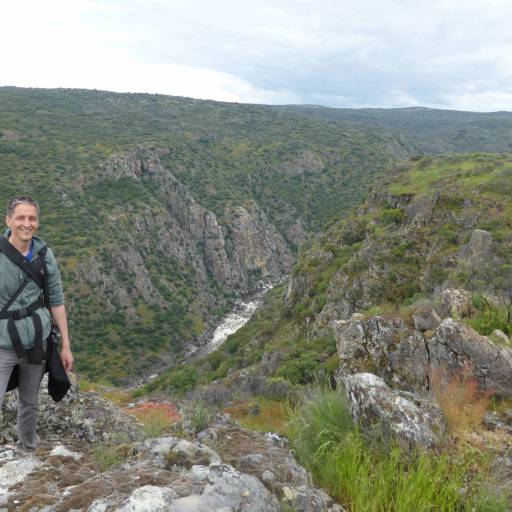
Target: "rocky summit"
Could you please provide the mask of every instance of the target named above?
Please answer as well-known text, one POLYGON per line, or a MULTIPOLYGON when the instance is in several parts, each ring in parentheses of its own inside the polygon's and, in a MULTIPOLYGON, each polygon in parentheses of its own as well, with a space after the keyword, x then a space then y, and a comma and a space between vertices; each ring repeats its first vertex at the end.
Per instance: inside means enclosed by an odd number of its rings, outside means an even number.
POLYGON ((93 392, 80 392, 75 385, 64 401, 56 405, 41 391, 41 414, 38 427, 41 439, 35 452, 25 452, 16 447, 12 424, 15 415, 16 395, 11 392, 6 402, 2 433, 4 442, 0 449, 0 510, 60 512, 77 511, 99 512, 114 511, 162 511, 201 512, 223 511, 270 512, 293 509, 309 512, 342 512, 342 507, 336 505, 324 491, 315 488, 307 471, 297 463, 285 440, 276 435, 268 435, 247 431, 224 415, 218 416, 205 430, 180 437, 171 435, 149 438, 135 418, 93 392))

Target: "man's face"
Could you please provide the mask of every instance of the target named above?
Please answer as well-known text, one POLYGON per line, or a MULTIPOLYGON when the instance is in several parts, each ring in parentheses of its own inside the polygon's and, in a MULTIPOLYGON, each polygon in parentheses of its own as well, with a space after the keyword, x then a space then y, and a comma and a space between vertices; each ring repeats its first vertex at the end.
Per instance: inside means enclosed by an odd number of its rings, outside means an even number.
POLYGON ((21 242, 29 242, 39 226, 39 221, 36 207, 28 204, 18 204, 15 208, 12 216, 6 216, 6 224, 11 229, 12 237, 21 242))

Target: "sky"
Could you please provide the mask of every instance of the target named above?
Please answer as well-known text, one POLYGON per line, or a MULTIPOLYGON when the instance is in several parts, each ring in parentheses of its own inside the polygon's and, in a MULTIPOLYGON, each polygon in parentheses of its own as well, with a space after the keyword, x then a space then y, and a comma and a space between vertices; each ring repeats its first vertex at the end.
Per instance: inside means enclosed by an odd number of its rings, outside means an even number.
POLYGON ((125 92, 147 92, 244 103, 287 104, 314 104, 338 107, 426 107, 478 111, 512 110, 512 0, 249 0, 25 0, 9 1, 0 2, 0 86, 85 88, 125 92))

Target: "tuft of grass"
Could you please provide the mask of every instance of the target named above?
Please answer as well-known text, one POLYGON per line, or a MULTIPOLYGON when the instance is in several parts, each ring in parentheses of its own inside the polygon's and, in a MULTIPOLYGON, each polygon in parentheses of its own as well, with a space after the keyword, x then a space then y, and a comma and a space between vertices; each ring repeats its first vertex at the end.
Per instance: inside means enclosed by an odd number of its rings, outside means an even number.
MULTIPOLYGON (((408 512, 412 510, 429 511, 481 510, 474 505, 484 502, 483 493, 480 489, 480 476, 473 471, 480 461, 479 455, 474 453, 438 453, 423 451, 406 452, 393 441, 369 440, 354 425, 344 400, 338 393, 331 391, 319 391, 308 399, 301 408, 295 411, 290 424, 290 439, 297 457, 312 473, 316 484, 325 488, 340 503, 351 512, 408 512)), ((499 512, 505 511, 499 499, 487 497, 488 511, 499 512)))
POLYGON ((136 416, 143 425, 144 432, 147 437, 159 437, 170 431, 170 427, 175 423, 175 420, 170 419, 166 411, 156 409, 154 410, 146 411, 142 414, 136 416))
POLYGON ((509 336, 512 334, 512 325, 510 308, 492 303, 484 297, 480 295, 473 296, 473 304, 476 309, 476 314, 467 320, 468 324, 481 334, 487 336, 491 334, 495 329, 499 329, 509 336))
POLYGON ((457 373, 449 376, 445 369, 437 369, 431 372, 430 380, 435 397, 441 408, 446 419, 449 429, 453 433, 461 433, 482 424, 486 411, 490 408, 492 391, 482 391, 473 375, 473 369, 472 365, 466 365, 457 373))
POLYGON ((205 429, 213 419, 215 415, 214 410, 203 401, 202 400, 198 400, 191 403, 187 409, 184 412, 186 422, 195 433, 205 429))
POLYGON ((132 453, 132 449, 131 445, 114 445, 98 443, 94 447, 92 451, 93 458, 102 472, 108 471, 108 470, 120 465, 129 459, 132 453))

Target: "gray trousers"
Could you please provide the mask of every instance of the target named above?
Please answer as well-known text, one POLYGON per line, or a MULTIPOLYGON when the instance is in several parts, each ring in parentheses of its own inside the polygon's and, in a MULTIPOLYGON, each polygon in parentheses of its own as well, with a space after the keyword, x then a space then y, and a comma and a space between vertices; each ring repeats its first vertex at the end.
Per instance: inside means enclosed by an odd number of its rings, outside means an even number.
POLYGON ((23 449, 32 450, 36 448, 37 440, 36 427, 39 409, 38 398, 38 394, 41 381, 43 374, 43 365, 38 365, 28 364, 25 359, 18 360, 14 350, 4 349, 0 349, 0 408, 2 404, 7 386, 12 370, 16 364, 19 364, 18 403, 17 428, 19 446, 23 449))

